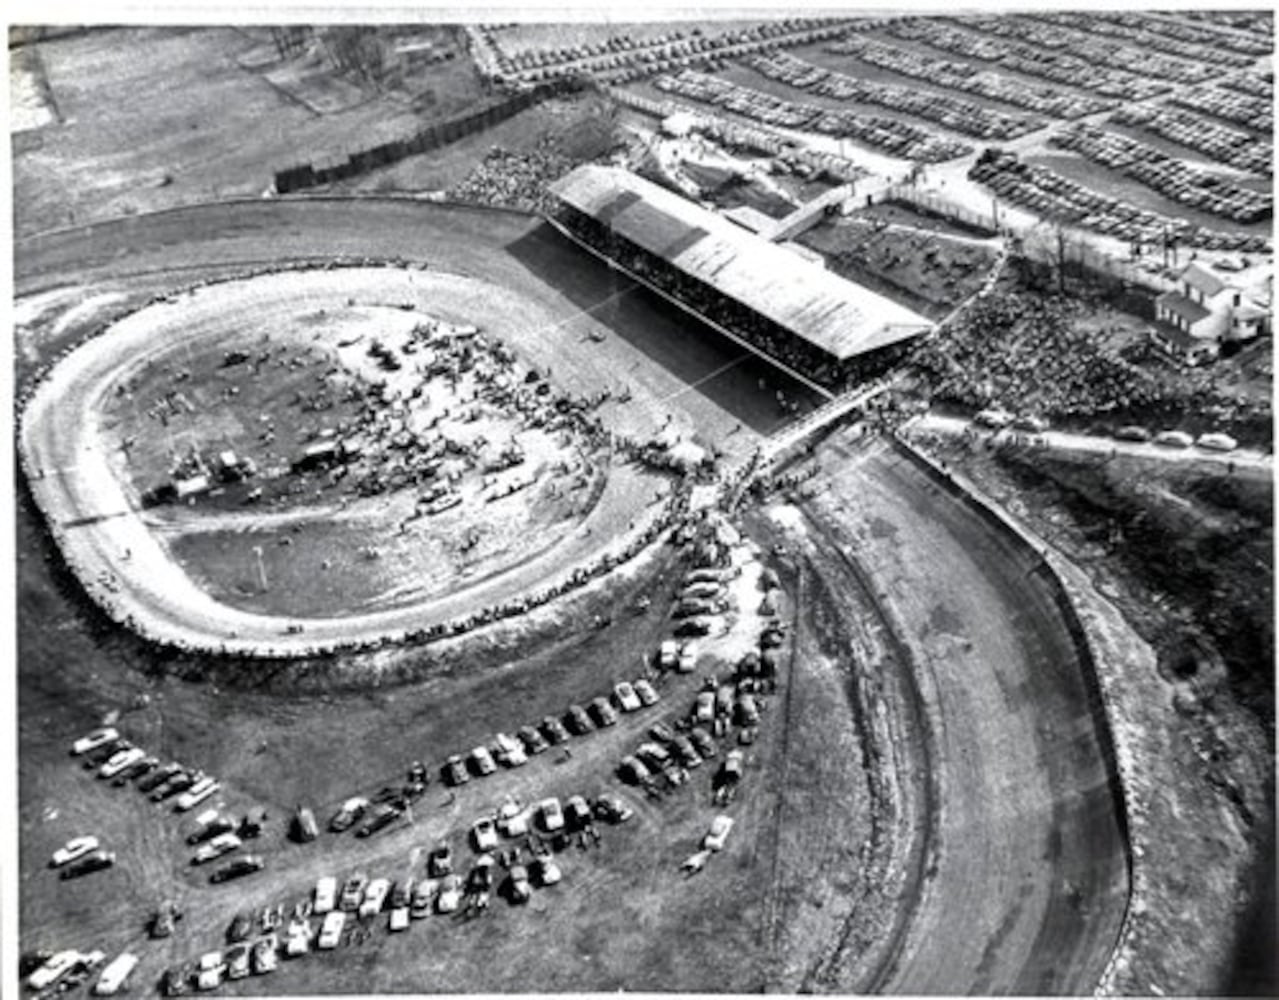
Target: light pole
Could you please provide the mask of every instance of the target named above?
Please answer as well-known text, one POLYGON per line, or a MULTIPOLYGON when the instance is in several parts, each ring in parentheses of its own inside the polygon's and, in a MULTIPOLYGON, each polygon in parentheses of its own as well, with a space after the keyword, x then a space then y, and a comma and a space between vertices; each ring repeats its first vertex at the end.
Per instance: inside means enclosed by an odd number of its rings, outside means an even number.
POLYGON ((266 592, 269 588, 263 558, 262 546, 253 546, 253 552, 255 553, 260 581, 263 592, 266 592))

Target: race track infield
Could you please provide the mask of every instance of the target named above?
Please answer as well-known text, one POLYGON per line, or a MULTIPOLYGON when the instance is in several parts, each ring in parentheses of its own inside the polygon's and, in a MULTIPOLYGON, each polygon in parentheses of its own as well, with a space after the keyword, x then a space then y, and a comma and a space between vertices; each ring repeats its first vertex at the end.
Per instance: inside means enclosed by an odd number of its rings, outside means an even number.
POLYGON ((292 615, 305 623, 303 633, 286 632, 286 618, 231 608, 201 590, 136 514, 137 500, 119 482, 129 477, 97 428, 102 394, 147 355, 173 351, 180 342, 219 337, 217 301, 194 308, 189 302, 222 296, 227 322, 259 297, 266 310, 283 308, 276 285, 297 284, 298 305, 340 307, 343 297, 371 291, 474 321, 506 342, 530 365, 548 372, 559 389, 588 396, 606 387, 618 395, 597 411, 609 429, 634 437, 650 437, 663 428, 735 458, 745 457, 782 418, 770 392, 760 392, 761 381, 808 402, 803 390, 582 253, 534 217, 400 200, 303 200, 221 204, 161 213, 31 238, 17 245, 18 297, 77 288, 111 300, 116 283, 141 275, 169 277, 174 291, 227 264, 252 269, 339 259, 404 259, 415 267, 297 272, 215 284, 135 312, 70 354, 38 389, 24 416, 22 445, 38 499, 82 580, 118 620, 132 619, 146 634, 195 648, 300 653, 333 644, 395 636, 526 592, 617 546, 620 535, 643 527, 656 480, 641 471, 616 465, 590 518, 574 534, 513 570, 438 599, 360 615, 292 615))
POLYGON ((1078 655, 1047 587, 1031 570, 1034 559, 884 444, 858 445, 846 431, 817 452, 828 472, 819 478, 810 513, 819 536, 810 540, 818 555, 837 546, 858 561, 878 591, 878 601, 889 609, 913 658, 936 742, 932 763, 939 802, 931 827, 932 870, 924 875, 893 957, 872 983, 875 992, 987 994, 1087 993, 1094 989, 1117 938, 1128 892, 1123 833, 1078 655))

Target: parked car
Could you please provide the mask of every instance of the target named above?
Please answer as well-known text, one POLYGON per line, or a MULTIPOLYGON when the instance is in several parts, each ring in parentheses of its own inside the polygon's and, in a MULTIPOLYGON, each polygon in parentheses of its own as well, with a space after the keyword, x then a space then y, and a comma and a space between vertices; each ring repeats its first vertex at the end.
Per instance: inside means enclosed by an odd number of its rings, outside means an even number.
POLYGON ((541 723, 541 731, 551 745, 558 745, 570 739, 570 734, 561 721, 553 716, 546 716, 541 723))
POLYGON ((698 654, 698 648, 695 643, 687 642, 680 647, 677 664, 677 672, 682 673, 688 673, 693 672, 698 654))
POLYGON ((653 686, 647 679, 642 678, 635 681, 633 686, 642 706, 647 707, 657 703, 660 698, 659 694, 653 686))
MULTIPOLYGON (((679 622, 675 629, 676 634, 681 637, 692 636, 707 636, 714 630, 716 619, 707 615, 701 615, 696 617, 685 618, 679 622)), ((683 660, 681 660, 681 672, 688 672, 682 667, 683 660)))
POLYGON ((979 425, 994 429, 998 429, 1008 426, 1013 420, 1012 414, 999 408, 990 408, 979 411, 974 418, 974 422, 979 425))
POLYGON ((109 996, 116 994, 126 981, 136 966, 139 960, 138 956, 128 952, 124 952, 115 958, 102 972, 93 990, 94 995, 109 996))
POLYGON ((605 727, 613 725, 617 722, 618 715, 606 698, 600 696, 592 700, 590 704, 590 711, 595 721, 601 726, 605 727))
POLYGON ((621 761, 618 766, 617 772, 620 778, 627 783, 636 785, 641 784, 651 776, 648 767, 633 755, 627 755, 621 761))
POLYGON ((119 771, 112 781, 113 787, 122 787, 132 781, 136 781, 153 771, 159 764, 159 759, 154 756, 149 756, 128 765, 119 771))
POLYGON ((475 864, 469 872, 467 882, 470 892, 486 892, 492 889, 496 862, 491 854, 483 853, 477 857, 475 864))
POLYGON ((368 884, 358 910, 359 916, 365 918, 374 916, 381 911, 391 887, 389 880, 382 878, 375 878, 368 884))
POLYGON ((700 727, 694 727, 688 732, 688 737, 703 758, 711 758, 717 755, 717 744, 711 735, 700 727))
POLYGON ((567 711, 565 718, 566 728, 574 735, 580 736, 592 732, 595 727, 594 723, 583 707, 573 703, 567 711))
POLYGON ((1155 436, 1153 440, 1156 445, 1179 449, 1189 448, 1193 443, 1192 437, 1185 432, 1177 430, 1169 430, 1161 432, 1155 436))
POLYGON ((50 862, 50 867, 57 868, 69 864, 86 855, 99 849, 100 845, 97 836, 87 835, 71 839, 54 853, 50 862))
POLYGON ((1135 425, 1130 425, 1121 428, 1114 433, 1114 437, 1119 440, 1129 441, 1142 443, 1148 442, 1152 439, 1152 435, 1150 431, 1143 427, 1135 425))
POLYGON ((421 919, 427 917, 430 913, 434 902, 439 892, 439 879, 429 878, 418 883, 414 891, 410 906, 410 914, 413 919, 421 919))
POLYGON ((215 951, 204 954, 198 961, 196 972, 196 985, 199 990, 206 991, 215 989, 221 984, 226 968, 221 952, 215 951))
POLYGON ((313 811, 309 808, 300 805, 296 808, 293 820, 294 832, 299 842, 306 843, 314 841, 318 836, 318 828, 313 811))
POLYGON ((567 826, 572 831, 581 830, 592 823, 592 811, 584 797, 580 795, 573 795, 565 802, 565 810, 567 826))
POLYGON ((667 724, 663 722, 658 722, 651 726, 648 731, 649 737, 656 741, 663 743, 668 743, 674 740, 676 734, 672 728, 667 724))
POLYGON ((461 755, 450 755, 442 769, 442 774, 445 784, 454 787, 467 783, 471 779, 465 762, 461 755))
POLYGON ((289 926, 284 947, 285 955, 290 958, 303 956, 309 952, 313 934, 309 920, 294 920, 289 926))
POLYGON ((1208 450, 1226 452, 1235 450, 1238 446, 1238 442, 1232 436, 1219 432, 1209 432, 1200 435, 1195 442, 1198 447, 1208 450))
POLYGON ((398 932, 408 929, 410 921, 410 908, 406 905, 393 908, 390 913, 389 924, 389 930, 392 932, 398 932))
POLYGON ((621 681, 614 686, 613 695, 615 702, 623 712, 632 712, 643 708, 642 704, 633 686, 628 681, 621 681))
POLYGON ((42 991, 53 987, 81 962, 82 954, 75 950, 66 950, 54 954, 36 969, 31 972, 26 981, 27 987, 34 991, 42 991))
POLYGON ((169 937, 174 933, 176 921, 182 918, 182 912, 175 902, 168 900, 161 904, 152 916, 148 924, 149 936, 153 939, 164 939, 169 937))
POLYGON ((250 964, 251 947, 248 943, 243 942, 230 946, 225 953, 226 974, 228 979, 235 980, 247 977, 251 973, 250 964))
POLYGON ((530 725, 525 725, 518 730, 518 736, 523 743, 527 752, 532 755, 540 754, 549 748, 548 742, 536 728, 530 725))
POLYGON ((167 968, 162 978, 162 990, 165 996, 172 997, 184 995, 189 991, 194 974, 194 967, 187 962, 178 966, 167 968))
POLYGON ((470 752, 470 762, 472 767, 480 777, 492 774, 497 770, 497 766, 487 747, 478 746, 470 752))
POLYGON ((451 846, 447 843, 441 843, 434 848, 428 856, 427 865, 428 873, 434 877, 445 877, 453 872, 453 857, 451 846))
POLYGON ((737 696, 736 707, 737 724, 743 727, 756 726, 759 722, 759 713, 758 704, 752 694, 744 693, 737 696))
POLYGON ((346 915, 342 910, 335 910, 328 913, 323 920, 317 942, 317 949, 322 950, 330 950, 336 948, 340 940, 345 925, 346 915))
POLYGON ((720 814, 713 819, 710 829, 703 839, 703 848, 712 851, 721 851, 734 824, 733 819, 726 815, 720 814))
POLYGON ((509 838, 520 837, 527 833, 529 825, 528 810, 517 801, 508 799, 499 809, 497 819, 497 826, 500 833, 509 838))
POLYGON ((189 846, 194 846, 225 833, 237 832, 238 823, 233 817, 220 815, 216 809, 210 809, 196 819, 196 828, 187 836, 186 841, 189 846))
POLYGON ((236 943, 246 941, 252 933, 253 927, 253 919, 248 913, 242 912, 236 914, 227 930, 227 938, 229 943, 236 943))
POLYGON ((136 787, 140 792, 149 793, 154 791, 166 783, 183 770, 181 765, 175 762, 171 762, 154 771, 150 774, 139 780, 136 787))
POLYGON ((120 750, 113 754, 100 768, 97 775, 101 778, 110 778, 114 777, 127 767, 144 759, 146 755, 143 749, 136 747, 120 750))
POLYGON ((620 823, 630 819, 634 814, 634 810, 625 801, 615 794, 605 792, 595 800, 594 809, 596 815, 612 823, 620 823))
POLYGON ((697 694, 693 715, 696 721, 702 723, 713 723, 715 716, 715 692, 703 690, 697 694))
POLYGON ((112 867, 115 863, 116 857, 115 853, 98 850, 83 856, 63 867, 59 876, 64 880, 80 877, 92 872, 112 867))
POLYGON ((276 934, 272 933, 264 936, 255 943, 252 950, 252 962, 254 975, 260 975, 269 973, 277 969, 279 944, 276 934))
POLYGON ((174 805, 174 810, 181 812, 188 811, 217 792, 220 788, 220 784, 211 777, 204 777, 199 780, 177 798, 174 805))
POLYGON ((91 731, 84 736, 74 741, 71 752, 77 756, 83 755, 106 745, 118 741, 120 737, 118 730, 113 727, 101 727, 91 731))
POLYGON ((699 766, 702 762, 700 755, 696 751, 688 737, 680 735, 673 741, 672 745, 684 765, 691 768, 699 766))
POLYGON ((214 838, 199 848, 192 859, 193 864, 203 864, 216 859, 239 848, 242 844, 241 840, 236 834, 227 832, 214 838))
POLYGON ((1047 430, 1049 426, 1049 422, 1044 418, 1032 415, 1026 415, 1014 419, 1011 426, 1015 429, 1032 433, 1042 433, 1047 430))
POLYGON ((497 760, 507 767, 518 767, 527 762, 528 756, 519 741, 505 733, 497 733, 492 741, 497 760))
POLYGON ((528 869, 523 864, 517 864, 510 869, 508 874, 509 886, 509 897, 511 902, 517 904, 527 902, 531 896, 532 888, 529 879, 528 869))
POLYGON ((370 804, 367 798, 361 797, 353 797, 346 800, 335 815, 331 819, 329 823, 330 830, 334 832, 343 832, 351 827, 363 814, 370 804))
POLYGON ((562 880, 562 871, 551 855, 539 855, 532 860, 530 871, 532 877, 540 887, 546 887, 554 885, 562 880))
POLYGON ((209 880, 213 883, 219 883, 238 878, 262 870, 265 866, 265 862, 260 856, 248 855, 232 861, 228 864, 212 873, 209 880))
POLYGON ((564 816, 558 798, 547 798, 540 802, 537 809, 541 827, 546 833, 553 833, 563 828, 565 824, 564 816))
POLYGON ((634 755, 640 759, 646 766, 655 771, 664 767, 670 760, 670 752, 661 744, 651 741, 646 741, 637 748, 634 755))
POLYGON ((356 836, 361 839, 369 837, 385 828, 402 815, 403 810, 398 804, 386 803, 377 807, 363 826, 356 832, 356 836))
POLYGON ((658 662, 661 669, 666 670, 676 668, 679 649, 678 644, 675 640, 665 640, 660 644, 658 656, 658 662))
POLYGON ((313 912, 318 916, 324 916, 333 910, 336 904, 337 886, 336 879, 332 876, 321 876, 317 881, 314 894, 313 912))
POLYGON ((396 881, 393 885, 389 899, 389 908, 394 909, 409 906, 416 883, 416 878, 412 874, 396 881))
POLYGON ((496 849, 498 842, 498 835, 493 817, 482 817, 474 822, 471 833, 476 850, 484 852, 496 849))
POLYGON ((445 914, 456 911, 460 905, 462 893, 462 882, 460 876, 454 874, 445 877, 441 882, 440 891, 436 901, 436 908, 438 913, 445 914))
POLYGON ((368 883, 368 878, 363 872, 356 872, 347 878, 344 884, 340 898, 339 906, 341 911, 350 912, 357 910, 364 895, 365 888, 368 883))
POLYGON ((163 784, 156 788, 150 797, 152 802, 159 802, 186 791, 205 776, 200 771, 187 771, 183 770, 175 774, 163 784))

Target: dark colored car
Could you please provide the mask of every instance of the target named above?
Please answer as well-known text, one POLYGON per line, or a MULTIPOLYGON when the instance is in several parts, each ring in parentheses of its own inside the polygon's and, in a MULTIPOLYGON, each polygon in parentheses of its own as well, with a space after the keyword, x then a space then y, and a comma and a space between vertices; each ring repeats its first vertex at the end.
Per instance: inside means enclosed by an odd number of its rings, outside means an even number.
POLYGON ((689 731, 688 736, 701 756, 705 758, 710 758, 717 755, 717 744, 710 734, 700 727, 695 727, 689 731))
POLYGON ((688 767, 696 767, 702 763, 702 759, 697 752, 689 738, 685 736, 679 736, 673 741, 673 745, 683 764, 688 767))
POLYGON ((495 864, 490 855, 482 855, 478 862, 471 870, 468 876, 468 888, 473 892, 485 892, 491 890, 493 885, 493 871, 495 864))
POLYGON ((116 857, 115 853, 98 850, 69 864, 61 870, 60 877, 64 880, 80 877, 93 872, 111 867, 115 864, 116 857))
POLYGON ((601 696, 592 700, 589 709, 595 721, 601 726, 607 727, 616 723, 618 717, 616 711, 606 698, 601 696))
POLYGON ((220 883, 241 877, 259 871, 266 865, 261 856, 249 855, 233 861, 212 873, 209 879, 210 883, 220 883))
POLYGON ((654 740, 663 743, 669 743, 675 739, 676 734, 667 723, 659 722, 651 726, 648 731, 648 735, 654 740))
POLYGON ((182 918, 182 911, 173 901, 165 901, 151 918, 149 930, 150 937, 154 939, 161 939, 170 937, 174 931, 176 921, 182 918))
POLYGON ((190 992, 193 970, 189 963, 166 969, 162 981, 162 989, 165 996, 174 997, 183 995, 190 992))
POLYGON ((427 863, 429 876, 436 877, 445 877, 453 872, 453 857, 450 844, 441 844, 431 851, 427 863))
POLYGON ((456 787, 469 781, 470 777, 465 761, 461 755, 451 755, 442 768, 442 774, 445 784, 456 787))
POLYGON ((575 704, 570 706, 565 716, 565 724, 568 730, 575 735, 581 736, 593 731, 595 726, 587 712, 579 705, 575 704))
POLYGON ((227 930, 227 938, 230 943, 244 942, 252 935, 254 926, 253 918, 247 913, 237 913, 227 930))
POLYGON ((202 775, 197 771, 180 771, 153 792, 150 797, 153 802, 160 802, 188 789, 198 781, 202 775))
POLYGON ((553 716, 548 716, 541 722, 541 731, 551 745, 558 745, 570 739, 570 734, 561 721, 553 716))
POLYGON ((402 814, 402 809, 398 804, 386 803, 377 807, 367 822, 357 831, 356 836, 360 838, 366 838, 384 829, 402 814))
POLYGON ((219 816, 204 827, 189 835, 186 839, 188 845, 194 846, 226 833, 235 832, 238 824, 233 818, 225 816, 219 816))
POLYGON ((329 823, 329 829, 334 832, 343 832, 351 827, 363 814, 368 806, 367 800, 357 797, 346 801, 339 810, 331 819, 329 823))
POLYGON ((83 766, 87 769, 95 769, 103 764, 118 752, 133 747, 130 742, 121 738, 117 738, 106 742, 86 754, 82 759, 83 766))
POLYGON ((122 787, 129 782, 134 781, 145 776, 155 769, 159 764, 158 757, 147 757, 123 769, 112 781, 113 786, 122 787))
POLYGON ((549 748, 548 742, 536 728, 529 724, 520 728, 517 733, 529 754, 540 754, 549 748))
POLYGON ((145 793, 153 791, 165 783, 182 770, 182 766, 175 762, 171 762, 142 779, 137 785, 138 790, 145 793))

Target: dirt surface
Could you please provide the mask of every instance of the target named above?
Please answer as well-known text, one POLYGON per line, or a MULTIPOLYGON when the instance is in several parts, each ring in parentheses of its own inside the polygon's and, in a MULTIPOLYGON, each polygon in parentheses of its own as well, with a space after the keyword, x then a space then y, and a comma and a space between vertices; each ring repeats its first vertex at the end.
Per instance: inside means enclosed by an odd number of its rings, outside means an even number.
POLYGON ((813 539, 799 542, 826 552, 848 548, 870 576, 920 673, 920 686, 937 744, 933 764, 941 804, 933 824, 929 867, 910 921, 878 988, 896 992, 1080 992, 1096 982, 1116 939, 1127 889, 1121 834, 1075 649, 1048 594, 1028 572, 1030 560, 906 462, 880 446, 858 448, 846 437, 836 437, 817 455, 827 471, 813 483, 813 539))

